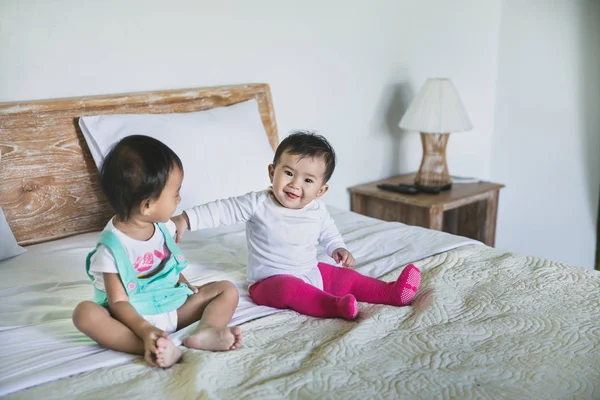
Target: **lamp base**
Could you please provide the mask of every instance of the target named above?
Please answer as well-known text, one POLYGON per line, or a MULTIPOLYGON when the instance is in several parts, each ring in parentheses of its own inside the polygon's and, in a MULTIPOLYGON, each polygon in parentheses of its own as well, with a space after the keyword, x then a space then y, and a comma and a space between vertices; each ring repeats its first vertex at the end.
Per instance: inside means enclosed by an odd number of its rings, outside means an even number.
POLYGON ((438 188, 442 190, 448 190, 452 185, 452 181, 449 172, 446 159, 446 148, 449 136, 449 133, 438 134, 426 133, 421 132, 421 138, 423 150, 423 155, 420 167, 415 177, 415 185, 427 188, 438 188))

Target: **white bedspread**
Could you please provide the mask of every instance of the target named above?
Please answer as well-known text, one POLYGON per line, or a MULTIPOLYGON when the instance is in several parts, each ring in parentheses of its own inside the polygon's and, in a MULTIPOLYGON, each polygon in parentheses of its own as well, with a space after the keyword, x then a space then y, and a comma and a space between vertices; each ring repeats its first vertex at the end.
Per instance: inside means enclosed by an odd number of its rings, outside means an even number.
MULTIPOLYGON (((91 296, 91 286, 83 273, 82 258, 97 236, 88 235, 30 249, 25 264, 17 259, 0 265, 1 314, 0 385, 4 394, 47 381, 51 382, 14 393, 7 398, 157 398, 250 399, 323 398, 358 399, 385 398, 594 399, 600 398, 600 273, 492 249, 461 238, 394 223, 384 223, 347 213, 338 213, 336 219, 363 273, 395 280, 405 263, 414 260, 424 273, 421 288, 413 306, 400 308, 362 303, 358 321, 311 318, 287 311, 256 319, 273 311, 253 306, 245 296, 235 317, 236 323, 243 323, 244 345, 237 351, 217 353, 184 350, 184 361, 165 371, 146 367, 143 360, 100 349, 73 328, 69 318, 75 303, 91 296), (58 380, 57 378, 91 369, 95 370, 58 380)), ((207 280, 226 278, 242 282, 245 253, 243 232, 238 228, 188 235, 182 249, 195 263, 190 272, 207 280)))
MULTIPOLYGON (((0 264, 0 344, 0 395, 86 371, 123 364, 137 357, 103 349, 74 329, 70 317, 77 302, 92 298, 92 286, 85 273, 85 257, 95 244, 99 234, 93 233, 30 247, 25 255, 0 264)), ((410 262, 476 241, 395 223, 384 223, 352 213, 331 210, 348 245, 358 262, 358 270, 367 275, 380 276, 410 262)), ((199 285, 206 282, 225 279, 235 282, 241 294, 240 304, 232 320, 232 326, 282 311, 266 307, 256 306, 247 295, 245 279, 245 263, 247 255, 243 225, 186 233, 181 247, 191 263, 184 273, 191 282, 199 285)), ((178 340, 194 326, 190 327, 171 336, 178 340)), ((321 252, 319 261, 334 262, 321 252)))

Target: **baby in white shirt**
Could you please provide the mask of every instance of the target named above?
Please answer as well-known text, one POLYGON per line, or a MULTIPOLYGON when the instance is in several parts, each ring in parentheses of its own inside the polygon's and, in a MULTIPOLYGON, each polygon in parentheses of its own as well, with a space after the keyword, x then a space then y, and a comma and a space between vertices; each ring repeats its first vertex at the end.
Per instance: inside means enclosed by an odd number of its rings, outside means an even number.
POLYGON ((412 263, 402 271, 397 281, 389 283, 362 275, 352 269, 355 262, 325 205, 320 198, 328 189, 327 183, 335 168, 335 151, 323 136, 299 131, 286 137, 277 148, 273 162, 269 167, 269 175, 272 187, 267 190, 199 205, 185 211, 172 219, 177 227, 177 242, 186 229, 194 230, 246 222, 246 232, 249 255, 247 271, 250 295, 257 304, 283 309, 289 308, 304 314, 319 317, 340 317, 351 320, 356 318, 359 310, 357 301, 402 306, 410 304, 420 283, 421 273, 412 263), (317 247, 320 243, 336 263, 342 263, 343 268, 317 262, 317 247))

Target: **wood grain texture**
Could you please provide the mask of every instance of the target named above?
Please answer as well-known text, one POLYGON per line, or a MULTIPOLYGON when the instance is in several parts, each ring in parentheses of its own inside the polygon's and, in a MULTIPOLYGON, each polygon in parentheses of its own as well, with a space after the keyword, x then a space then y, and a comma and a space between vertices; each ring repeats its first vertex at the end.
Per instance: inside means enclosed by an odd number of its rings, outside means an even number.
POLYGON ((499 189, 489 192, 489 197, 486 203, 486 212, 484 232, 484 237, 480 240, 492 247, 495 245, 496 228, 497 220, 497 214, 499 198, 499 189))
POLYGON ((422 143, 422 149, 423 155, 419 169, 415 176, 415 183, 425 187, 446 187, 452 183, 447 164, 446 154, 446 150, 449 137, 449 133, 436 134, 432 133, 425 133, 421 132, 420 135, 422 143))
POLYGON ((376 188, 379 183, 413 183, 415 174, 407 174, 350 188, 352 211, 381 220, 401 222, 407 224, 446 232, 476 239, 490 246, 494 246, 499 192, 503 185, 487 182, 456 184, 449 190, 437 195, 425 194, 410 195, 386 191, 376 188))
POLYGON ((484 200, 465 205, 461 207, 446 211, 443 215, 443 231, 461 236, 469 237, 483 242, 491 246, 495 244, 494 238, 495 236, 495 222, 490 219, 487 214, 490 202, 484 200), (490 232, 493 227, 494 232, 490 232))
POLYGON ((381 183, 398 184, 402 183, 409 184, 414 184, 415 174, 405 174, 396 176, 378 181, 356 186, 349 188, 350 193, 360 194, 393 201, 401 201, 402 203, 425 207, 430 207, 435 205, 442 206, 444 211, 459 207, 477 200, 487 200, 490 190, 498 190, 504 187, 504 185, 490 182, 485 182, 458 184, 453 185, 452 190, 444 191, 437 195, 425 194, 410 195, 381 190, 376 186, 381 183))
POLYGON ((82 116, 109 114, 136 114, 147 113, 156 114, 190 112, 231 105, 254 98, 258 101, 262 121, 270 144, 274 150, 279 142, 273 106, 269 86, 265 84, 244 85, 77 98, 0 104, 0 205, 18 242, 23 245, 43 242, 82 233, 101 230, 113 213, 101 191, 96 166, 78 126, 78 118, 82 116))

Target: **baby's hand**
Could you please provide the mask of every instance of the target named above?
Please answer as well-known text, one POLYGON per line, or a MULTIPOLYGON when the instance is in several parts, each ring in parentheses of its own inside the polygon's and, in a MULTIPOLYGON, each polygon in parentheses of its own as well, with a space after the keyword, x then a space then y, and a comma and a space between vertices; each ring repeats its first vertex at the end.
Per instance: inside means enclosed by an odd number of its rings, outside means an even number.
POLYGON ((188 282, 189 283, 179 283, 180 286, 183 285, 187 286, 194 294, 197 293, 198 293, 199 289, 198 287, 193 285, 188 282))
POLYGON ((335 250, 334 250, 332 254, 332 256, 336 263, 342 263, 343 267, 350 268, 354 267, 355 263, 355 260, 351 253, 347 250, 343 248, 339 248, 335 250))
POLYGON ((169 335, 165 332, 153 326, 150 326, 144 330, 141 338, 144 344, 144 359, 150 366, 155 367, 157 366, 156 362, 157 346, 156 344, 158 339, 161 337, 169 339, 169 335))
POLYGON ((189 225, 188 223, 187 214, 183 213, 179 215, 171 218, 171 219, 174 223, 176 227, 176 243, 179 244, 183 235, 183 233, 187 230, 189 225))

